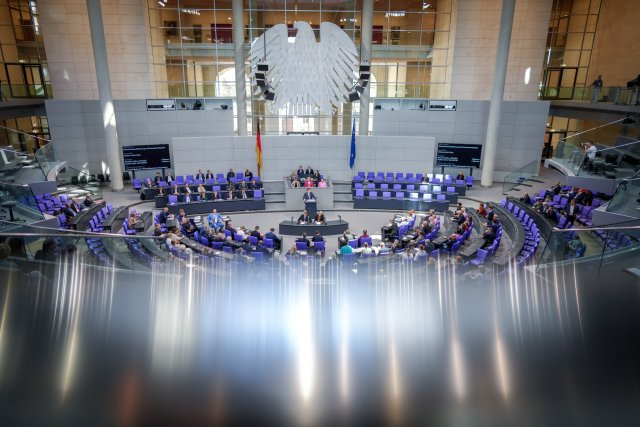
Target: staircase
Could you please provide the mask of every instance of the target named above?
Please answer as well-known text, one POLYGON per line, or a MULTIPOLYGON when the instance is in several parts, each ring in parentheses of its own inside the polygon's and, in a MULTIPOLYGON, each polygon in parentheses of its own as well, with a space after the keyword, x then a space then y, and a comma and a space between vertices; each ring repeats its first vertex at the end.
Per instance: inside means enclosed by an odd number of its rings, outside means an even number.
POLYGON ((338 210, 345 209, 353 209, 353 196, 352 192, 351 181, 335 181, 335 180, 331 182, 334 187, 334 209, 338 210))
POLYGON ((273 210, 285 210, 285 193, 284 182, 281 180, 277 181, 270 181, 264 182, 264 194, 266 206, 266 211, 273 210))

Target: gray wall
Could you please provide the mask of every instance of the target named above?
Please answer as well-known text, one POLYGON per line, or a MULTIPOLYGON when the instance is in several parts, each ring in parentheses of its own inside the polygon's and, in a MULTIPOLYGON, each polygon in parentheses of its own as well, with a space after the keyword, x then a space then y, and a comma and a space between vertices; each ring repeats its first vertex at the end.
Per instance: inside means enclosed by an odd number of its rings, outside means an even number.
MULTIPOLYGON (((400 135, 413 136, 424 135, 433 136, 437 143, 463 143, 484 145, 489 107, 489 101, 458 100, 456 111, 430 111, 412 110, 404 111, 374 110, 372 135, 400 135)), ((505 101, 503 105, 495 169, 494 179, 500 181, 509 173, 541 157, 541 153, 549 110, 549 101, 527 101, 509 102, 505 101)), ((474 171, 474 176, 480 176, 481 171, 474 171)))
MULTIPOLYGON (((121 146, 132 145, 171 144, 171 139, 176 136, 208 136, 233 134, 233 110, 204 110, 146 111, 146 99, 138 100, 116 100, 114 104, 119 142, 121 146)), ((52 141, 54 142, 57 154, 74 168, 88 171, 95 174, 103 172, 103 162, 107 160, 104 145, 104 133, 99 101, 66 101, 46 100, 46 107, 52 141)), ((152 175, 156 171, 144 171, 141 175, 152 175)))
MULTIPOLYGON (((319 136, 315 135, 295 136, 278 136, 266 135, 261 137, 263 156, 262 178, 266 180, 278 180, 289 174, 300 165, 308 165, 335 180, 349 180, 357 170, 401 172, 422 172, 431 171, 433 167, 435 138, 431 137, 389 136, 372 136, 356 137, 357 154, 353 172, 349 167, 350 145, 351 136, 319 136)), ((225 172, 232 168, 237 172, 248 168, 256 173, 255 137, 223 136, 225 137, 173 137, 173 157, 176 175, 183 175, 196 173, 198 169, 210 169, 216 173, 225 172)))

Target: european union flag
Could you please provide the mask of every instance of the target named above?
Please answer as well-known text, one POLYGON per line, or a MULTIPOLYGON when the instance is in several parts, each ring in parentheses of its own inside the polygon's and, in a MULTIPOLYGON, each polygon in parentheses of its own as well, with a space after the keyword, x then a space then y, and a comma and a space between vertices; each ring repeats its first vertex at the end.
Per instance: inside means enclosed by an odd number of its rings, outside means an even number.
POLYGON ((352 132, 351 140, 350 155, 350 168, 353 169, 355 161, 356 155, 355 133, 355 118, 353 119, 352 132))

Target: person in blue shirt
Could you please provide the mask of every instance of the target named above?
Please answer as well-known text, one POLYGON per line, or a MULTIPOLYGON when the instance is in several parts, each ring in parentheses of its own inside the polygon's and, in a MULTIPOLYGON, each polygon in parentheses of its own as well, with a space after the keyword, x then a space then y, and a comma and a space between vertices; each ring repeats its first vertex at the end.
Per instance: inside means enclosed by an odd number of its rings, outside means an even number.
POLYGON ((217 231, 219 231, 223 228, 224 224, 221 215, 217 213, 217 209, 213 209, 212 213, 208 216, 208 220, 209 226, 213 229, 217 231))

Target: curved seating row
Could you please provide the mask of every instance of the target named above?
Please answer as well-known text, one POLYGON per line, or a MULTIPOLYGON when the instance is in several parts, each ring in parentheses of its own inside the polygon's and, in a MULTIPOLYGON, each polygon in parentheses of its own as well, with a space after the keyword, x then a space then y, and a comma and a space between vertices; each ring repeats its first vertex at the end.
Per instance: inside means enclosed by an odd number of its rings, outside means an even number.
MULTIPOLYGON (((213 185, 217 183, 220 184, 225 184, 230 181, 235 183, 241 181, 248 182, 251 180, 245 177, 243 172, 237 172, 234 178, 227 179, 226 174, 218 173, 214 178, 200 179, 196 179, 194 175, 180 175, 176 176, 174 181, 168 182, 164 180, 159 180, 158 185, 162 187, 166 187, 174 184, 174 183, 182 186, 186 184, 193 185, 204 184, 213 185)), ((138 190, 142 188, 143 180, 141 179, 133 179, 132 182, 133 188, 138 190)), ((253 180, 257 182, 261 182, 261 178, 258 176, 253 176, 253 180)))
POLYGON ((508 210, 497 203, 490 203, 494 211, 498 216, 501 225, 510 237, 512 243, 511 247, 506 249, 502 256, 493 260, 494 265, 495 264, 504 266, 508 264, 511 258, 520 253, 525 243, 525 232, 521 223, 508 210))
POLYGON ((516 259, 517 264, 521 265, 532 260, 540 244, 540 233, 537 225, 532 217, 523 209, 505 199, 501 202, 502 207, 506 209, 516 217, 522 225, 525 232, 525 242, 516 259))

